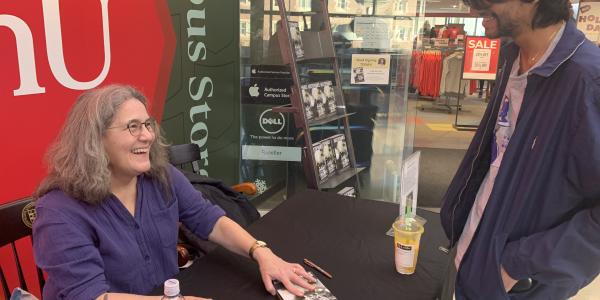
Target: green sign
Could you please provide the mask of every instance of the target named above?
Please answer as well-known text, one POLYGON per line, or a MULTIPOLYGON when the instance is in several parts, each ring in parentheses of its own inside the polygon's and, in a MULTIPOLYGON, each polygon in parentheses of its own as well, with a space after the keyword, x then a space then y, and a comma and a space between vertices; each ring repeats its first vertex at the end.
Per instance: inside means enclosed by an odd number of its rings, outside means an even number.
POLYGON ((170 143, 174 144, 195 143, 200 147, 202 155, 201 174, 220 179, 229 184, 237 183, 239 179, 240 161, 240 111, 239 88, 240 77, 239 60, 239 1, 193 0, 188 1, 178 0, 169 0, 169 6, 177 44, 162 122, 162 126, 170 143))

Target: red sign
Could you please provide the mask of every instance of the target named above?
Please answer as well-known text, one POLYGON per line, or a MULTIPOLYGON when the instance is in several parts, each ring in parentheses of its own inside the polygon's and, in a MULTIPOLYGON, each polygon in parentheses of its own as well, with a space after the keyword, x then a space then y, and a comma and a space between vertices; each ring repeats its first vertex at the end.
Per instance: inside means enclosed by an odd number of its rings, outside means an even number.
POLYGON ((0 181, 0 204, 31 195, 38 183, 46 173, 42 158, 48 146, 56 136, 74 99, 85 90, 111 83, 133 84, 148 96, 151 106, 151 113, 160 121, 168 83, 175 45, 172 23, 166 1, 162 0, 147 1, 143 0, 113 1, 101 0, 1 1, 0 6, 0 67, 0 127, 3 133, 0 142, 0 181))
MULTIPOLYGON (((0 140, 0 204, 30 196, 46 172, 42 157, 60 129, 69 109, 77 96, 85 90, 112 83, 133 84, 149 98, 151 114, 160 120, 166 95, 176 42, 169 10, 165 0, 139 0, 117 1, 101 0, 48 0, 38 1, 0 1, 0 126, 2 133, 0 140)), ((32 258, 30 239, 21 239, 16 247, 23 256, 21 261, 30 288, 36 295, 40 295, 35 279, 34 264, 32 258)), ((16 286, 16 269, 9 246, 0 249, 0 260, 11 290, 16 286)))
POLYGON ((463 68, 463 79, 471 79, 494 80, 498 69, 498 63, 501 44, 500 39, 490 39, 483 37, 479 37, 467 36, 465 44, 465 52, 463 68))

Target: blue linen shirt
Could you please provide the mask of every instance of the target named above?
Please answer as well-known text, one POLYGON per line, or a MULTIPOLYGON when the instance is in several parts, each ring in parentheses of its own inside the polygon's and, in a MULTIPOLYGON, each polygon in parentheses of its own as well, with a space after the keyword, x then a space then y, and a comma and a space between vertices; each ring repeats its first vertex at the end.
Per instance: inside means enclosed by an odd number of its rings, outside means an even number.
POLYGON ((33 227, 34 252, 36 264, 49 274, 43 293, 43 299, 94 299, 106 291, 140 294, 148 294, 154 287, 178 273, 176 245, 178 233, 178 220, 183 223, 201 238, 207 239, 218 219, 225 214, 221 208, 210 203, 192 186, 182 173, 170 165, 169 172, 173 198, 166 202, 159 183, 146 175, 138 175, 135 217, 131 215, 121 202, 113 194, 98 205, 91 205, 73 198, 59 190, 50 191, 36 202, 37 217, 33 227))

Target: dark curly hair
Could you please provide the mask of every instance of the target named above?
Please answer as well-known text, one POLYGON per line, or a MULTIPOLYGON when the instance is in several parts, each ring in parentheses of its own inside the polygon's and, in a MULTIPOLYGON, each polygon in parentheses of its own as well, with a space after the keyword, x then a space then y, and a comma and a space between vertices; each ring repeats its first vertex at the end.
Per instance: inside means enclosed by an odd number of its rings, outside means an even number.
MULTIPOLYGON (((537 9, 531 24, 532 28, 544 28, 562 21, 567 21, 571 18, 573 13, 571 4, 569 0, 520 0, 521 2, 530 3, 536 3, 537 9)), ((475 9, 480 10, 488 8, 493 4, 506 2, 506 0, 462 0, 465 4, 475 9)))

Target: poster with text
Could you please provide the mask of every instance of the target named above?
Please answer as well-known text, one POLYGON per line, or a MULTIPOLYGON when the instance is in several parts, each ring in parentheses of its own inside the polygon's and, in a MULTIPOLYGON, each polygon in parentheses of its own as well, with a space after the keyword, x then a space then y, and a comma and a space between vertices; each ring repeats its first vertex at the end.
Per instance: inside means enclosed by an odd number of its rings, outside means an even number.
POLYGON ((351 73, 351 84, 358 84, 367 85, 371 84, 380 85, 385 85, 389 84, 390 62, 391 55, 382 55, 360 54, 352 54, 351 73))
POLYGON ((466 39, 465 52, 463 68, 463 79, 470 79, 493 80, 495 79, 498 68, 498 63, 501 45, 500 39, 490 39, 483 37, 478 37, 468 36, 466 39))
POLYGON ((356 17, 354 20, 354 30, 357 36, 363 39, 361 48, 380 49, 386 49, 390 48, 390 42, 392 23, 392 19, 373 17, 356 17))
POLYGON ((578 28, 580 30, 585 34, 588 39, 597 44, 600 44, 600 0, 581 0, 579 6, 579 13, 577 18, 578 28))

